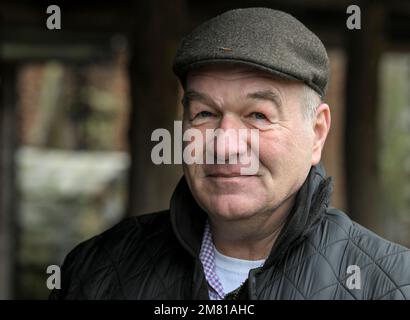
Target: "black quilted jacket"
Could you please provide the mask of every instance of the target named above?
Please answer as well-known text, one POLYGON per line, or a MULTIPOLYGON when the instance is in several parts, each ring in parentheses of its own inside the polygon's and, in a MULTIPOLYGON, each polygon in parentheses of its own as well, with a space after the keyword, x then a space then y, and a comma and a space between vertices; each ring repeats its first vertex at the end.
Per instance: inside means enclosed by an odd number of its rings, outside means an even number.
MULTIPOLYGON (((410 252, 407 248, 387 241, 352 221, 343 212, 328 207, 331 185, 330 179, 325 179, 321 167, 313 167, 306 181, 298 193, 295 205, 264 266, 250 271, 249 277, 235 297, 241 299, 410 299, 410 252), (360 267, 360 280, 357 268, 355 272, 354 287, 350 286, 348 268, 351 264, 360 267)), ((105 232, 79 245, 67 256, 62 269, 62 289, 51 292, 50 299, 208 299, 207 286, 201 264, 198 257, 206 214, 198 207, 187 186, 186 181, 182 178, 173 195, 170 210, 127 219, 105 232)))

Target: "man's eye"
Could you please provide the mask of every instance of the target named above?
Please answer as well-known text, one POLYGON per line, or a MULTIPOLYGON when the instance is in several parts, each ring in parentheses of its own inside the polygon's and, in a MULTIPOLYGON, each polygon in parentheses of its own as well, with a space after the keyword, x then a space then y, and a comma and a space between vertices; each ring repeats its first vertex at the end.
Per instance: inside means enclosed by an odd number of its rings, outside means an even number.
POLYGON ((204 118, 213 116, 213 114, 211 112, 207 111, 202 111, 198 113, 197 113, 194 118, 204 118))
POLYGON ((262 113, 258 112, 252 112, 250 116, 255 119, 258 120, 267 120, 266 116, 262 113))

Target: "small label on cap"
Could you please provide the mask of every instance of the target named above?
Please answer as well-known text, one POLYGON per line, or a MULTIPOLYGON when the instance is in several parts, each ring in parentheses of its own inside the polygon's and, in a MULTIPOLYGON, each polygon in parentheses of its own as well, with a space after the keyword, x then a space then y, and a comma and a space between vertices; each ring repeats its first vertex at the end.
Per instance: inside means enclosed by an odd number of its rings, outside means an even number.
POLYGON ((218 49, 223 51, 226 52, 232 52, 233 50, 233 49, 225 47, 218 47, 218 49))

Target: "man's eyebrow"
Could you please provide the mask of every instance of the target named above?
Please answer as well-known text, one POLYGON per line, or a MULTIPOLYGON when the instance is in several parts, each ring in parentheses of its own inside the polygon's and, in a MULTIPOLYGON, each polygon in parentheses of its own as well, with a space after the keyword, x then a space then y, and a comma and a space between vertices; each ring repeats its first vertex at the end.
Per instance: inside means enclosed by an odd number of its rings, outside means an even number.
MULTIPOLYGON (((218 108, 218 104, 208 95, 205 93, 198 92, 194 90, 186 90, 182 99, 182 103, 185 110, 188 108, 191 101, 199 101, 209 106, 212 106, 218 108)), ((281 111, 282 102, 278 94, 270 90, 260 90, 262 91, 257 91, 247 94, 246 98, 261 100, 266 100, 270 101, 281 111)))
POLYGON ((281 109, 282 103, 282 102, 279 95, 276 93, 270 90, 261 90, 263 91, 258 91, 247 94, 247 98, 262 100, 267 100, 273 102, 274 105, 278 107, 278 109, 281 109))
POLYGON ((192 90, 188 90, 184 92, 184 95, 182 99, 182 103, 185 109, 189 107, 189 103, 192 101, 198 101, 202 102, 207 105, 212 106, 217 106, 216 102, 208 95, 204 93, 199 92, 192 90))

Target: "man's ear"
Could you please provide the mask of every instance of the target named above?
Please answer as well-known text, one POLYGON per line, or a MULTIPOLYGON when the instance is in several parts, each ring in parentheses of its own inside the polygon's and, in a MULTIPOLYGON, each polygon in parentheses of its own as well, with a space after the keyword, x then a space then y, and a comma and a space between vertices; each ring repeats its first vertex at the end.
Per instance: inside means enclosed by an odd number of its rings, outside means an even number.
POLYGON ((330 109, 328 105, 323 103, 317 107, 316 111, 316 115, 313 121, 314 139, 313 143, 312 158, 312 165, 315 165, 319 163, 321 159, 321 156, 324 144, 331 126, 331 118, 330 109))

